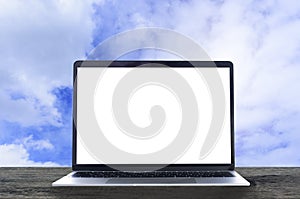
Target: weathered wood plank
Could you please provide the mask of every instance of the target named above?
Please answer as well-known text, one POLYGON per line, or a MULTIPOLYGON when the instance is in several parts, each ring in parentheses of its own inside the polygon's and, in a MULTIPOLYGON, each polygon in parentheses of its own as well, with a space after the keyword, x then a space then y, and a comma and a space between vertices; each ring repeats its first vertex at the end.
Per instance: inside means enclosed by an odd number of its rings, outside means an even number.
POLYGON ((0 168, 0 198, 74 198, 78 197, 83 198, 142 198, 225 198, 300 198, 300 168, 237 168, 238 171, 251 182, 251 187, 153 187, 67 187, 51 187, 52 182, 70 172, 71 168, 0 168))

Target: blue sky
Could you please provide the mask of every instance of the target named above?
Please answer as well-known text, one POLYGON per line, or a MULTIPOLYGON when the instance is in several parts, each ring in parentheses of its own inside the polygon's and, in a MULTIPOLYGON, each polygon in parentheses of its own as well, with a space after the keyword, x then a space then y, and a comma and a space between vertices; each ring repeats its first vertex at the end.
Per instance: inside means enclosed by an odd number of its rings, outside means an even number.
MULTIPOLYGON (((300 95, 300 39, 299 35, 300 25, 300 2, 296 0, 286 1, 265 0, 261 1, 223 1, 219 0, 155 1, 42 1, 0 1, 0 56, 2 60, 0 67, 0 165, 19 165, 54 166, 71 164, 71 126, 72 64, 76 59, 84 59, 90 50, 100 42, 117 33, 139 27, 160 27, 172 29, 190 37, 201 45, 213 60, 232 60, 235 65, 236 131, 236 145, 237 165, 243 166, 288 165, 300 165, 300 105, 299 101, 300 95)), ((135 58, 163 58, 164 54, 159 55, 146 51, 130 55, 135 58)))

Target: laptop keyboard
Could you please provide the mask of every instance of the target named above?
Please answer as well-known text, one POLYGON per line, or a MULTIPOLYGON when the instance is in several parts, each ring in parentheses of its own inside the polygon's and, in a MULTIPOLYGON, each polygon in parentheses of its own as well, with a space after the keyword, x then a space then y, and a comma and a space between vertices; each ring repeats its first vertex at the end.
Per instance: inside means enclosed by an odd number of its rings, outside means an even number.
POLYGON ((84 178, 88 177, 97 178, 145 178, 164 177, 215 177, 234 177, 230 172, 226 171, 167 171, 139 172, 131 172, 111 171, 80 171, 82 172, 77 172, 72 176, 75 177, 84 177, 84 178))

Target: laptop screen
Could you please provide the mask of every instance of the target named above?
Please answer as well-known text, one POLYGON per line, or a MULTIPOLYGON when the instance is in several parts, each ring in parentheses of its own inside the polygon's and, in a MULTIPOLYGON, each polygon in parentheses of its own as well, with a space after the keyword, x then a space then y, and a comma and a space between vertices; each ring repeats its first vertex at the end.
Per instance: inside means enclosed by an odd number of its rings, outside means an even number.
POLYGON ((80 165, 115 164, 231 164, 231 148, 230 67, 166 67, 152 66, 130 67, 77 67, 76 86, 75 120, 76 136, 75 148, 76 152, 75 164, 80 165))

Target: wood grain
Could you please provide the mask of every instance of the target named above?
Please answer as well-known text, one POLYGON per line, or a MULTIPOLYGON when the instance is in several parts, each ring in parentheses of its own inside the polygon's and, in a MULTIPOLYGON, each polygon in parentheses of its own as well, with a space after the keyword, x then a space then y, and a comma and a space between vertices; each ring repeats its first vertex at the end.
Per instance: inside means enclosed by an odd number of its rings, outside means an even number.
POLYGON ((97 198, 183 198, 252 198, 300 198, 300 168, 239 168, 236 170, 252 183, 250 187, 154 187, 67 187, 52 187, 50 183, 72 171, 70 168, 21 168, 0 168, 0 198, 97 198))

